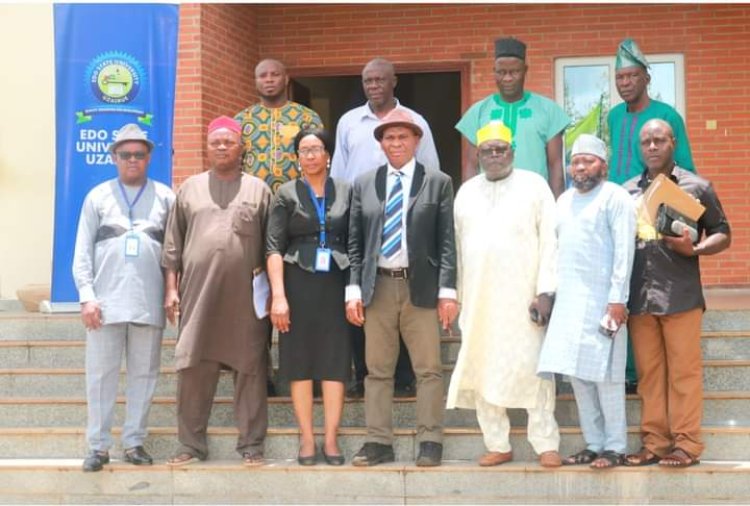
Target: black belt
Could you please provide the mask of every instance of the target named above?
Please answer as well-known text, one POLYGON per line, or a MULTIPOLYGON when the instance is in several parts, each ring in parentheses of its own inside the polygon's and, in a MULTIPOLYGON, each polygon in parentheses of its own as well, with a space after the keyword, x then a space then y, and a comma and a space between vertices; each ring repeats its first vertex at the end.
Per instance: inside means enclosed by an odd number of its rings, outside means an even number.
POLYGON ((387 269, 388 268, 377 267, 377 274, 387 276, 396 279, 408 279, 409 275, 409 271, 408 268, 387 269))

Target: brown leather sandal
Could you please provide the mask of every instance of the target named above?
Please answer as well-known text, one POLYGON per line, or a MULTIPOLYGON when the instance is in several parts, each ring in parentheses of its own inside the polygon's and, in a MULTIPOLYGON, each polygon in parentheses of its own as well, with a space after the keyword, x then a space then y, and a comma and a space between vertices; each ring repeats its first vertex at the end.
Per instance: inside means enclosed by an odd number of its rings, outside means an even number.
POLYGON ((700 463, 700 460, 691 456, 686 452, 679 448, 674 448, 671 452, 663 457, 659 461, 659 465, 664 467, 681 468, 689 467, 700 463))
POLYGON ((640 449, 638 453, 632 454, 627 455, 624 460, 625 465, 633 467, 638 466, 645 466, 654 464, 660 461, 660 457, 644 447, 640 449))

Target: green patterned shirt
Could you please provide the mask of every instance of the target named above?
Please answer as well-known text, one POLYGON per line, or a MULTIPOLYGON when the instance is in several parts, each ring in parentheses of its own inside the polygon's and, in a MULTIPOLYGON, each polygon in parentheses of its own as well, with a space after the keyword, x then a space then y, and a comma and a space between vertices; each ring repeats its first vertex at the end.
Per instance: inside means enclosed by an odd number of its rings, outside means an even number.
POLYGON ((245 171, 262 179, 269 185, 274 193, 281 184, 299 177, 300 173, 297 166, 297 157, 294 151, 294 138, 301 129, 310 128, 323 128, 322 121, 316 112, 300 104, 290 101, 280 108, 270 108, 257 104, 240 111, 234 118, 241 124, 243 145, 245 150, 243 165, 245 171))

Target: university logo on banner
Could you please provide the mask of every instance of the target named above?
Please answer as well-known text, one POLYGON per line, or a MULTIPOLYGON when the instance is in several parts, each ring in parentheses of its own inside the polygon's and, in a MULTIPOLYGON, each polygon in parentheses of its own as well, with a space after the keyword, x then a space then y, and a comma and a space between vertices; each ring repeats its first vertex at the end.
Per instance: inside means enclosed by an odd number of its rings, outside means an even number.
POLYGON ((129 123, 137 123, 155 145, 148 171, 149 177, 171 186, 172 137, 179 7, 172 4, 54 4, 56 87, 56 164, 54 241, 51 303, 54 310, 72 309, 69 303, 79 300, 71 270, 75 238, 81 206, 88 191, 98 184, 116 176, 116 169, 108 150, 119 128, 129 123))

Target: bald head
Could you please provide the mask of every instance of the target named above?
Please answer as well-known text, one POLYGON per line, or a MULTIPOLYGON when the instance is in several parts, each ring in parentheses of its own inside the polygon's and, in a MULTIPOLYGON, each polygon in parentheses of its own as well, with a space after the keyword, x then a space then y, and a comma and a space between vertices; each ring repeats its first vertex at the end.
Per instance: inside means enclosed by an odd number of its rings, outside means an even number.
POLYGON ((642 155, 649 172, 653 177, 660 173, 670 174, 674 165, 674 152, 676 144, 672 127, 666 121, 659 119, 653 119, 646 122, 641 129, 639 134, 639 138, 642 155))
POLYGON ((255 82, 257 91, 264 106, 273 108, 283 106, 286 102, 286 90, 288 83, 288 78, 284 64, 277 60, 268 58, 259 62, 255 69, 255 82))
POLYGON ((380 112, 385 113, 395 107, 394 91, 397 81, 393 64, 389 61, 383 58, 375 58, 367 63, 362 72, 363 89, 370 106, 376 113, 380 112))

